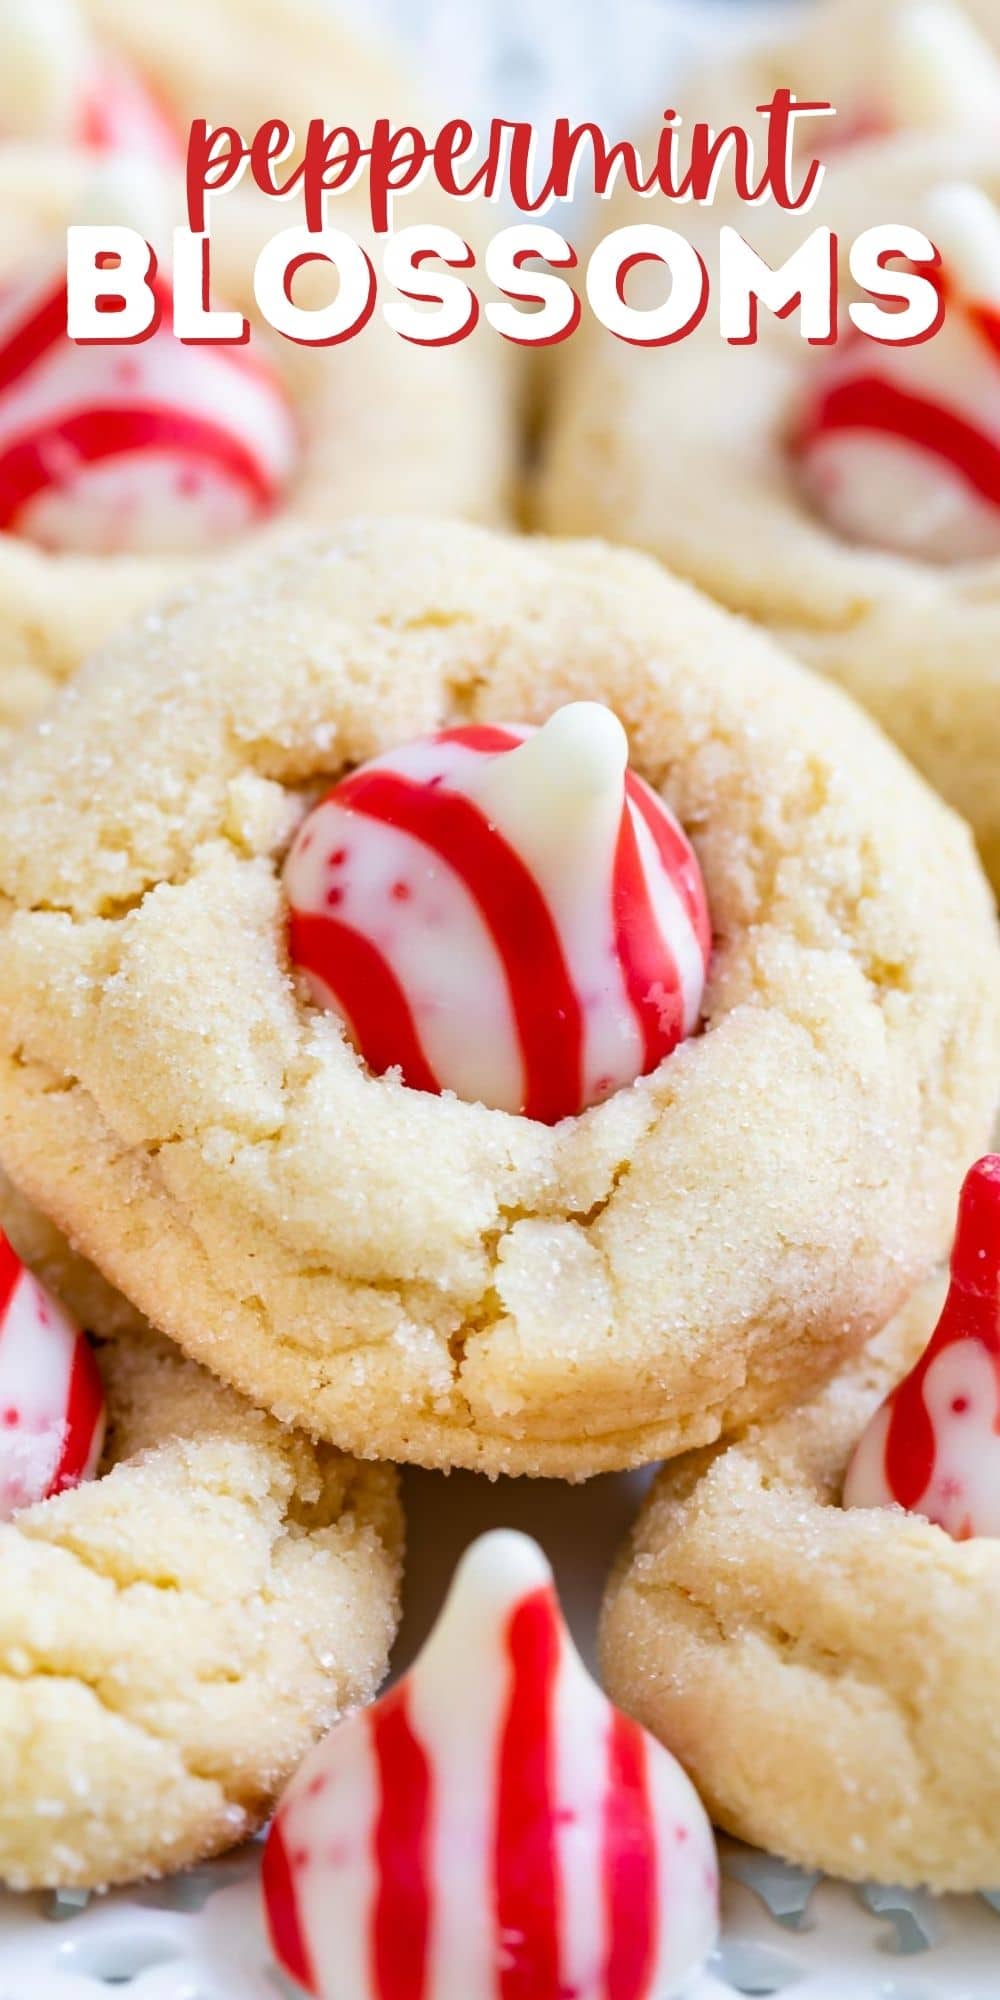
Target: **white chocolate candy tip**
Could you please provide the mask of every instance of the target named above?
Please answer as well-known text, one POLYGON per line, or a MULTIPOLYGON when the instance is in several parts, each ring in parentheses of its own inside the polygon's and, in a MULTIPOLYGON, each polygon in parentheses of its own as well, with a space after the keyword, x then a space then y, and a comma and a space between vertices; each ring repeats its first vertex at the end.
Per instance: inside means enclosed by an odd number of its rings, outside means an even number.
POLYGON ((513 790, 522 773, 531 773, 543 800, 554 796, 571 808, 576 801, 583 810, 592 798, 609 791, 620 792, 628 762, 628 740, 620 720, 601 703, 580 701, 561 707, 500 764, 494 760, 486 769, 480 796, 494 778, 513 790))
POLYGON ((663 800, 627 768, 628 743, 620 721, 600 703, 582 702, 566 705, 536 732, 517 724, 465 724, 382 754, 341 781, 303 824, 285 866, 290 958, 305 975, 317 1003, 340 1015, 373 1074, 398 1069, 405 1085, 551 1123, 582 1111, 655 1069, 697 1025, 712 942, 705 887, 691 846, 663 800))
POLYGON ((548 1562, 534 1541, 501 1531, 476 1542, 460 1564, 438 1625, 410 1673, 373 1708, 346 1719, 307 1760, 281 1803, 264 1854, 264 1899, 272 1943, 282 1969, 319 2000, 510 2000, 529 1994, 571 2000, 672 2000, 703 1961, 718 1934, 718 1872, 712 1831, 692 1785, 666 1750, 610 1704, 580 1663, 559 1610, 548 1562))
POLYGON ((452 1603, 461 1608, 464 1616, 475 1615, 484 1605, 501 1606, 534 1589, 555 1588, 552 1568, 540 1545, 531 1537, 515 1530, 497 1529, 481 1536, 470 1545, 458 1563, 442 1613, 442 1621, 447 1618, 452 1603))

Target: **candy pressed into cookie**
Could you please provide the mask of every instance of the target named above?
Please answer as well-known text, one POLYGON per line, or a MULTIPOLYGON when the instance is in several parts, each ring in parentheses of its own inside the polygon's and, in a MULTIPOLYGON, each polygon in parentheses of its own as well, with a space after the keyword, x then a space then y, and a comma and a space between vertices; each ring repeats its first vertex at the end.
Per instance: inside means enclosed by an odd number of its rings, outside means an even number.
MULTIPOLYGON (((692 237, 715 272, 720 225, 740 229, 770 266, 778 267, 822 224, 835 230, 841 253, 840 339, 810 347, 792 323, 760 308, 756 344, 732 346, 720 335, 715 295, 700 329, 667 350, 627 345, 590 323, 574 339, 554 397, 538 502, 540 525, 565 533, 597 532, 648 549, 724 603, 769 627, 796 654, 837 680, 870 710, 942 794, 970 819, 995 886, 1000 880, 1000 377, 998 261, 1000 157, 970 115, 966 128, 902 131, 835 151, 819 199, 806 215, 755 207, 750 231, 738 206, 723 199, 701 214, 661 202, 617 205, 615 223, 655 220, 692 237), (924 343, 893 348, 852 329, 846 314, 859 295, 847 269, 851 248, 863 231, 891 220, 921 229, 940 250, 944 320, 924 343)), ((632 304, 662 299, 665 273, 647 265, 628 279, 632 304)))
MULTIPOLYGON (((127 615, 187 581, 193 567, 242 554, 255 566, 271 544, 310 523, 326 526, 357 510, 454 514, 500 522, 509 515, 516 445, 511 350, 487 328, 441 351, 398 336, 377 307, 360 333, 335 345, 310 346, 271 332, 255 306, 253 286, 256 258, 269 237, 303 222, 300 206, 249 197, 241 187, 218 199, 212 213, 211 304, 245 318, 252 334, 245 346, 176 339, 170 229, 184 220, 182 167, 82 146, 0 144, 0 745, 127 615), (151 338, 123 345, 76 345, 66 333, 66 230, 73 222, 137 228, 155 247, 158 325, 151 338)), ((360 190, 338 202, 332 223, 365 247, 375 271, 381 255, 360 190)), ((324 306, 337 289, 330 266, 313 260, 294 274, 294 304, 305 312, 324 306)), ((448 220, 475 234, 474 210, 432 198, 423 220, 448 220)), ((346 113, 342 82, 332 94, 346 113)))
MULTIPOLYGON (((960 1540, 898 1504, 873 1475, 874 1440, 884 1438, 879 1404, 923 1352, 939 1318, 944 1288, 932 1282, 816 1400, 716 1452, 694 1454, 661 1475, 612 1581, 603 1616, 602 1661, 608 1690, 682 1759, 720 1827, 803 1866, 846 1877, 966 1891, 991 1888, 1000 1876, 1000 1733, 988 1666, 1000 1607, 1000 1541, 983 1535, 960 1540)), ((990 1347, 974 1369, 950 1346, 948 1363, 927 1391, 939 1434, 937 1517, 958 1521, 964 1511, 949 1499, 942 1476, 957 1464, 982 1509, 982 1449, 993 1457, 993 1521, 997 1520, 996 1412, 1000 1335, 993 1284, 990 1347), (978 1411, 969 1387, 983 1369, 993 1381, 989 1410, 978 1411)), ((896 1471, 922 1450, 916 1437, 895 1445, 896 1471)))
POLYGON ((364 522, 271 560, 254 579, 231 572, 136 626, 86 668, 8 765, 0 808, 0 1155, 11 1174, 118 1287, 189 1353, 277 1413, 362 1454, 574 1477, 683 1450, 803 1394, 888 1317, 945 1247, 961 1166, 988 1140, 1000 1060, 1000 982, 992 902, 964 829, 845 698, 647 560, 597 546, 519 542, 460 525, 364 522), (480 1039, 503 1054, 506 915, 529 913, 545 949, 527 986, 509 984, 521 1041, 540 1021, 558 1074, 605 975, 586 968, 598 940, 661 1049, 637 1034, 626 1073, 595 1069, 580 1112, 486 1108, 409 1071, 398 1024, 418 1022, 427 987, 406 984, 409 910, 427 927, 418 973, 441 975, 448 1061, 480 1039), (580 698, 604 704, 624 725, 633 774, 661 798, 673 883, 608 874, 604 850, 560 845, 560 815, 509 823, 514 736, 580 698), (293 928, 317 892, 332 940, 396 965, 361 993, 404 1002, 370 1055, 293 928), (369 897, 339 835, 318 851, 319 877, 293 883, 289 850, 332 785, 365 827, 369 897), (696 884, 684 852, 692 852, 706 901, 708 981, 682 1020, 675 952, 696 976, 696 884), (670 920, 657 945, 640 916, 650 893, 670 920), (396 872, 393 821, 413 840, 412 869, 396 872), (455 868, 476 894, 466 920, 445 876, 455 868), (476 987, 467 945, 479 937, 487 986, 476 987))
POLYGON ((402 1531, 392 1470, 361 1466, 274 1423, 151 1334, 45 1223, 0 1183, 0 1217, 24 1255, 105 1333, 94 1349, 107 1401, 109 1435, 97 1476, 0 1522, 0 1878, 15 1888, 98 1886, 168 1872, 235 1845, 264 1820, 301 1757, 342 1711, 370 1698, 383 1676, 397 1620, 402 1531))

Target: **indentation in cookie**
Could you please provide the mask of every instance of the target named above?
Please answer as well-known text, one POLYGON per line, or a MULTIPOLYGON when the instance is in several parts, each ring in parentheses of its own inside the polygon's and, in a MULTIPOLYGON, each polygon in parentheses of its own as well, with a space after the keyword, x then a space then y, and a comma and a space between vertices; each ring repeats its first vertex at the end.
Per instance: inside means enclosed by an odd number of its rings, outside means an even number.
POLYGON ((926 204, 926 227, 940 254, 941 323, 929 339, 892 347, 850 329, 820 365, 798 417, 791 447, 805 493, 829 525, 844 538, 927 560, 958 563, 1000 553, 1000 215, 983 191, 966 184, 939 188, 926 204))
POLYGON ((579 701, 558 711, 540 730, 480 725, 452 728, 375 759, 338 784, 301 828, 285 869, 291 954, 320 1003, 339 1011, 373 1072, 399 1069, 406 1084, 556 1123, 655 1069, 698 1024, 711 946, 707 901, 699 867, 686 836, 664 802, 629 769, 626 734, 609 708, 579 701))

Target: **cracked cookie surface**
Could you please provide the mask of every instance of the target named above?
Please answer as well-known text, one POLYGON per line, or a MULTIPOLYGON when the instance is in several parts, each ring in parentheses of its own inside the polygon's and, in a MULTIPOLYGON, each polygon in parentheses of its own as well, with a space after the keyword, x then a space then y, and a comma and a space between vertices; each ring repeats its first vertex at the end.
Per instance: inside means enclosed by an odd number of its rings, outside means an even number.
POLYGON ((0 1878, 16 1888, 98 1886, 171 1871, 235 1845, 263 1821, 301 1757, 343 1710, 371 1698, 386 1668, 397 1619, 402 1531, 392 1470, 360 1465, 277 1425, 150 1332, 1 1180, 0 1215, 33 1267, 108 1337, 97 1346, 111 1423, 99 1478, 21 1513, 0 1529, 0 1878))
POLYGON ((253 582, 230 573, 133 629, 88 666, 6 769, 0 815, 0 1155, 14 1179, 161 1330, 264 1406, 363 1455, 576 1477, 681 1451, 805 1393, 888 1317, 945 1248, 960 1174, 988 1137, 1000 1063, 998 952, 991 899, 964 829, 844 698, 646 559, 589 545, 515 541, 469 527, 362 521, 272 561, 253 582), (703 1030, 636 1086, 553 1128, 369 1075, 336 1022, 297 988, 287 962, 280 862, 303 811, 343 768, 451 720, 538 721, 575 696, 605 700, 627 727, 634 766, 665 795, 698 848, 716 934, 703 1030))
POLYGON ((603 1615, 601 1647, 605 1681, 612 1695, 666 1742, 688 1769, 715 1821, 727 1831, 801 1865, 845 1877, 964 1891, 991 1888, 1000 1876, 1000 1732, 989 1666, 1000 1609, 1000 1542, 984 1539, 957 1543, 936 1526, 899 1510, 842 1510, 839 1495, 850 1454, 874 1408, 925 1347, 940 1309, 944 1286, 932 1281, 846 1371, 809 1404, 715 1452, 698 1453, 668 1469, 653 1490, 611 1584, 603 1615))

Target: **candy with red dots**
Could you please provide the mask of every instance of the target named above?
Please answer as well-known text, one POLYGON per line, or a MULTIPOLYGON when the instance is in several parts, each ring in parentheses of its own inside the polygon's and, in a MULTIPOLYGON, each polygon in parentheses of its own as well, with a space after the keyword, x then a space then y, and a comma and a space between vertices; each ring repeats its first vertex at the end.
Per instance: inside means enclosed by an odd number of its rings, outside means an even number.
POLYGON ((1000 215, 984 193, 968 185, 941 188, 927 204, 926 227, 941 256, 942 324, 930 338, 910 345, 886 346, 852 330, 819 361, 791 440, 802 486, 815 509, 844 538, 932 562, 970 561, 1000 554, 1000 215))
POLYGON ((0 138, 49 139, 115 153, 139 154, 176 167, 183 157, 180 134, 148 84, 116 53, 95 45, 76 0, 4 0, 0 21, 0 138))
POLYGON ((933 1521, 959 1541, 975 1536, 1000 1537, 1000 1156, 986 1156, 968 1173, 961 1196, 948 1295, 939 1322, 923 1356, 876 1413, 857 1447, 845 1481, 844 1504, 849 1507, 900 1507, 933 1521))
POLYGON ((289 477, 296 454, 295 426, 287 398, 277 377, 245 348, 184 344, 172 335, 170 287, 155 279, 161 322, 148 340, 132 345, 75 345, 66 335, 66 270, 48 265, 0 287, 0 529, 53 550, 97 554, 172 554, 201 551, 249 526, 275 505, 289 477))
POLYGON ((580 702, 560 710, 539 730, 481 724, 449 729, 372 760, 341 781, 305 821, 286 863, 290 953, 320 1003, 338 1012, 372 1071, 400 1070, 404 1084, 552 1122, 585 1108, 654 1069, 698 1023, 711 945, 708 909, 700 868, 684 832, 658 795, 629 769, 626 736, 615 716, 600 704, 580 702))
POLYGON ((21 1508, 71 1487, 94 1474, 100 1457, 105 1425, 104 1397, 100 1376, 86 1336, 24 1265, 0 1231, 0 1520, 8 1519, 21 1508))
POLYGON ((610 1704, 583 1667, 562 1620, 548 1564, 536 1544, 516 1533, 498 1532, 482 1538, 465 1556, 435 1631, 409 1675, 372 1708, 344 1720, 304 1763, 281 1803, 265 1849, 263 1880, 266 1914, 274 1952, 285 1973, 316 2000, 668 2000, 682 1991, 715 1942, 718 1924, 718 1866, 711 1829, 693 1786, 667 1750, 610 1704))

